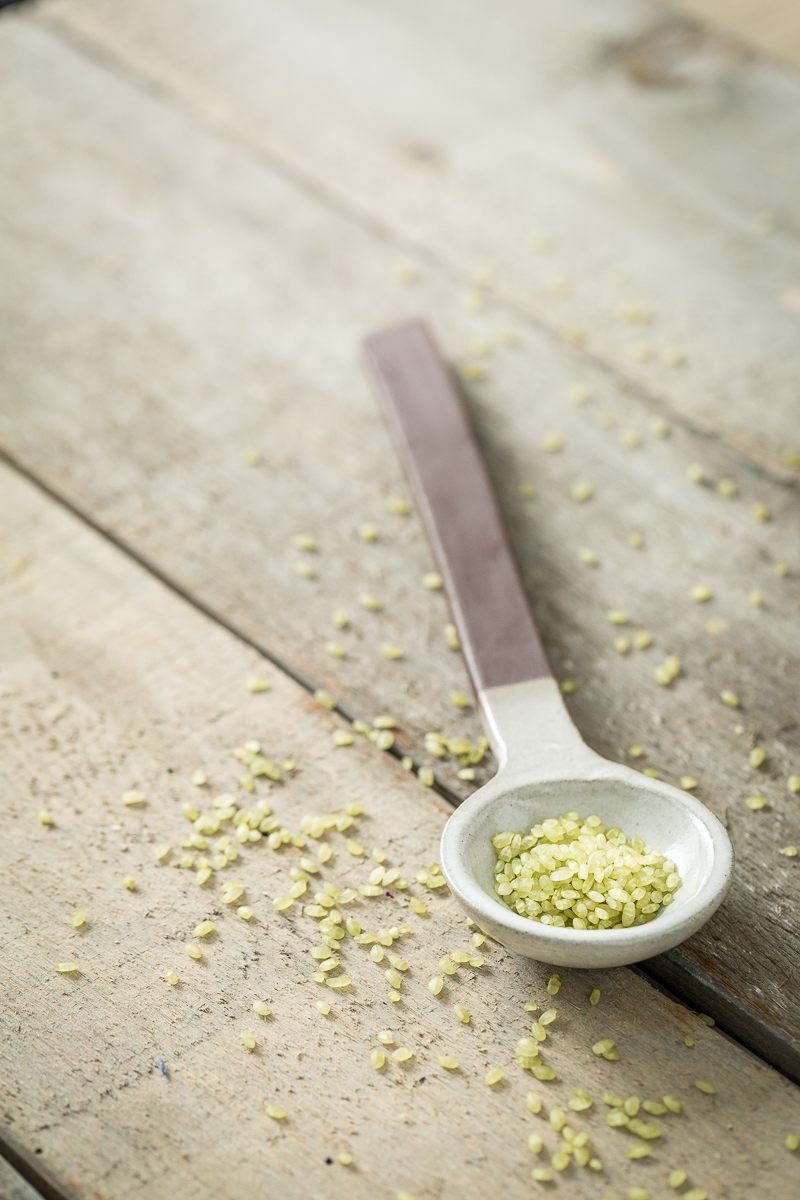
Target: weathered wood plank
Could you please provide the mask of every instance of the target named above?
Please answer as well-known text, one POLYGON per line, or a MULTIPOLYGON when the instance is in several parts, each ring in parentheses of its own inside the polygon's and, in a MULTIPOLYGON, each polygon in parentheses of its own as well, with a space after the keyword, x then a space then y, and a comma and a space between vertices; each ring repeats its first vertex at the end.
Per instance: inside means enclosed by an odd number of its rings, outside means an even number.
MULTIPOLYGON (((552 1000, 544 989, 551 970, 484 945, 484 968, 459 967, 439 1000, 425 986, 442 953, 470 943, 454 901, 440 893, 427 895, 428 916, 412 914, 403 891, 351 906, 366 929, 408 918, 413 930, 398 947, 409 964, 398 1004, 388 1003, 382 968, 348 938, 341 957, 354 986, 340 995, 309 980, 316 924, 297 910, 279 915, 269 901, 286 890, 302 850, 249 845, 226 873, 242 880, 255 916, 246 923, 222 902, 217 879, 201 889, 175 859, 158 866, 153 847, 189 830, 179 805, 236 785, 241 769, 229 749, 254 735, 277 757, 291 753, 297 771, 281 785, 259 779, 256 790, 295 831, 302 814, 364 801, 353 831, 409 875, 434 860, 446 808, 392 760, 365 743, 336 750, 330 732, 342 723, 272 668, 270 692, 251 697, 242 685, 259 658, 5 468, 0 473, 6 570, 1 587, 0 733, 2 772, 3 968, 6 981, 0 1045, 3 1127, 78 1197, 109 1199, 236 1200, 243 1195, 387 1197, 406 1189, 420 1200, 486 1197, 501 1178, 504 1197, 530 1196, 528 1134, 541 1132, 549 1158, 557 1141, 545 1118, 526 1111, 525 1094, 534 1083, 546 1107, 567 1106, 573 1084, 587 1088, 595 1105, 569 1117, 603 1161, 602 1174, 570 1166, 562 1182, 578 1200, 643 1184, 654 1198, 666 1195, 665 1174, 679 1165, 714 1197, 743 1200, 793 1196, 799 1167, 781 1139, 800 1124, 799 1090, 631 972, 562 972, 563 987, 552 1000), (643 1098, 673 1092, 684 1106, 682 1116, 655 1118, 664 1131, 645 1161, 626 1158, 630 1135, 607 1127, 599 1094, 607 1087, 643 1098), (539 1084, 513 1064, 513 1045, 529 1026, 521 1005, 533 997, 559 1011, 542 1051, 559 1078, 539 1084), (409 1065, 371 1069, 368 1056, 382 1027, 415 1051, 409 1065), (196 922, 210 917, 217 926, 197 963, 183 953, 196 922), (588 1048, 601 1035, 617 1040, 620 1062, 597 1060, 588 1048), (126 809, 119 796, 133 784, 147 793, 146 805, 126 809), (492 1091, 483 1084, 483 1073, 502 1064, 505 1080, 492 1091), (264 1100, 284 1105, 286 1122, 272 1122, 263 1112, 264 1100), (435 1062, 442 1052, 459 1057, 461 1070, 449 1074, 435 1062), (262 1021, 251 1010, 254 997, 268 999, 273 1016, 262 1021), (242 1028, 254 1029, 258 1048, 250 1055, 238 1041, 242 1028), (468 1005, 472 1022, 460 1025, 450 1008, 458 1000, 468 1005), (193 788, 188 775, 202 764, 212 784, 193 788), (715 1084, 717 1096, 700 1095, 691 1082, 699 1077, 715 1084), (76 961, 79 974, 57 975, 55 961, 76 961), (82 903, 85 925, 73 929, 69 914, 82 903), (326 1019, 313 1006, 322 994, 334 1009, 326 1019), (56 824, 44 828, 35 817, 46 805, 56 824), (342 1151, 353 1153, 352 1168, 329 1161, 342 1151), (174 966, 182 982, 172 989, 163 974, 174 966), (597 1008, 587 1002, 593 985, 603 990, 597 1008), (121 886, 127 873, 138 880, 135 892, 121 886)), ((317 878, 358 885, 371 867, 346 853, 343 834, 330 834, 334 857, 317 878)))
MULTIPOLYGON (((784 782, 798 768, 796 607, 798 552, 794 495, 723 444, 676 423, 670 439, 653 438, 647 422, 660 411, 642 392, 626 389, 499 303, 475 318, 460 310, 463 281, 421 260, 422 279, 410 294, 393 279, 400 244, 335 211, 173 105, 108 72, 31 22, 15 17, 0 21, 2 102, 9 130, 0 245, 5 289, 2 439, 17 458, 202 602, 296 670, 312 675, 367 718, 388 709, 402 722, 398 745, 417 748, 426 727, 478 736, 476 716, 451 709, 448 692, 467 687, 460 661, 440 638, 445 606, 417 582, 431 565, 415 518, 389 517, 382 504, 403 482, 357 363, 355 348, 367 328, 417 310, 428 315, 453 357, 462 358, 471 339, 513 325, 518 346, 494 349, 487 382, 475 385, 469 400, 554 668, 579 680, 572 710, 588 741, 612 757, 642 743, 646 762, 673 780, 693 774, 704 800, 726 820, 739 858, 736 888, 709 928, 675 953, 675 968, 708 986, 709 1008, 722 989, 727 1028, 749 1040, 760 1019, 799 1043, 800 999, 783 965, 798 953, 788 911, 797 890, 793 865, 778 852, 798 837, 796 805, 784 782), (604 612, 621 604, 655 636, 652 650, 618 655, 604 612), (294 576, 289 538, 304 528, 319 535, 318 582, 294 576), (734 477, 740 497, 730 501, 683 478, 691 462, 701 462, 712 480, 734 477), (677 651, 685 671, 669 691, 653 683, 653 666, 677 651), (596 499, 581 508, 568 499, 569 487, 583 477, 595 482, 596 499), (361 613, 356 598, 365 587, 381 594, 383 614, 361 613), (328 617, 341 604, 352 612, 353 631, 335 635, 328 617), (367 519, 378 519, 384 538, 366 546, 354 532, 367 519), (689 587, 705 580, 716 597, 702 608, 687 600, 689 587), (406 659, 387 664, 378 647, 391 638, 405 645, 406 659), (543 453, 540 438, 556 428, 566 440, 562 454, 543 453), (323 650, 329 636, 341 637, 349 657, 335 665, 323 650), (588 386, 590 402, 577 408, 564 397, 578 378, 588 386), (751 814, 743 800, 756 787, 769 797, 768 809, 751 814), (718 699, 727 686, 741 694, 743 713, 731 713, 718 699), (253 444, 266 453, 262 468, 245 468, 241 452, 253 444), (617 439, 625 428, 641 432, 644 446, 628 451, 617 439), (758 774, 746 762, 755 740, 769 753, 758 774), (577 562, 582 545, 596 550, 601 565, 593 570, 577 562), (774 519, 761 525, 749 511, 755 501, 768 503, 774 519), (534 478, 538 498, 521 502, 516 485, 534 478), (634 550, 624 540, 633 529, 645 532, 645 549, 634 550), (709 617, 729 624, 718 638, 704 632, 709 617), (771 572, 778 558, 792 566, 786 579, 771 572), (746 603, 752 587, 765 596, 759 609, 746 603)), ((771 1059, 793 1071, 778 1038, 771 1059)), ((457 785, 452 763, 443 776, 457 785)))
POLYGON ((795 74, 686 25, 672 7, 647 0, 567 1, 502 0, 489 11, 480 0, 380 0, 366 11, 360 0, 233 1, 222 9, 211 0, 149 0, 123 7, 110 0, 48 0, 41 17, 151 80, 336 202, 466 275, 491 267, 499 294, 554 333, 571 324, 585 328, 588 355, 708 433, 715 433, 777 474, 789 474, 781 455, 796 444, 800 248, 794 185, 800 160, 800 81, 795 74), (617 306, 627 301, 651 306, 654 324, 636 327, 618 319, 617 306), (684 349, 689 366, 678 371, 660 360, 671 343, 684 349), (552 253, 534 258, 525 246, 532 234, 552 237, 552 253), (638 363, 631 352, 641 342, 653 347, 652 358, 638 363))

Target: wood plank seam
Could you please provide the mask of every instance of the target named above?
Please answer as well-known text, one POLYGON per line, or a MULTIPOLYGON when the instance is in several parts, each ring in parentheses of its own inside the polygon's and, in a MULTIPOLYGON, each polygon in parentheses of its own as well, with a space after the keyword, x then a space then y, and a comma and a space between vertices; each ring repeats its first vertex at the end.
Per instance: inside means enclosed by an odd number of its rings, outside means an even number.
MULTIPOLYGON (((12 455, 0 445, 0 461, 28 481, 158 580, 187 603, 261 655, 312 695, 322 687, 320 683, 298 670, 248 634, 235 623, 191 593, 149 558, 75 505, 12 455)), ((461 803, 461 798, 434 772, 433 790, 455 808, 461 803)), ((347 703, 335 696, 336 703, 333 709, 351 723, 359 717, 347 703)), ((399 760, 405 752, 393 746, 384 752, 399 760)), ((415 762, 414 769, 421 765, 415 762)))
MULTIPOLYGON (((175 91, 156 79, 149 77, 108 49, 77 33, 74 28, 58 23, 59 34, 68 45, 111 73, 120 75, 131 84, 175 105, 227 144, 237 146, 254 161, 265 165, 310 197, 359 229, 370 233, 402 252, 414 254, 462 288, 469 280, 468 272, 451 259, 380 221, 366 209, 360 209, 273 150, 267 150, 234 128, 219 115, 213 120, 175 91)), ((798 482, 794 476, 770 470, 713 430, 695 422, 673 407, 668 397, 649 390, 631 379, 611 361, 585 348, 566 347, 558 329, 532 313, 497 285, 494 298, 529 327, 546 337, 562 351, 600 371, 627 396, 646 405, 654 415, 665 415, 686 432, 726 447, 740 467, 757 478, 766 479, 789 490, 797 490, 798 482)), ((40 24, 36 27, 53 32, 53 23, 40 24)))
POLYGON ((739 998, 735 1005, 727 991, 708 974, 700 975, 680 953, 680 948, 638 965, 653 986, 664 987, 671 993, 679 997, 681 1002, 700 1011, 713 1010, 718 1027, 737 1044, 745 1045, 756 1056, 796 1083, 800 1082, 800 1049, 794 1039, 770 1025, 753 1006, 747 1011, 746 1003, 739 998))
POLYGON ((4 1127, 0 1125, 0 1155, 45 1200, 82 1200, 78 1193, 64 1184, 63 1181, 56 1182, 46 1170, 37 1163, 35 1156, 19 1143, 4 1127))

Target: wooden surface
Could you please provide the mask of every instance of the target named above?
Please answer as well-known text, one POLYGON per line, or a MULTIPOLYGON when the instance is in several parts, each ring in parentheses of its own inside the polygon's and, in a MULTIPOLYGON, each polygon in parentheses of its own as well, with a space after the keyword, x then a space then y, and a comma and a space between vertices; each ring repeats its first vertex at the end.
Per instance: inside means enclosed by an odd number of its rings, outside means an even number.
MULTIPOLYGON (((244 1195, 392 1200, 402 1190, 421 1200, 479 1199, 497 1190, 510 1198, 531 1196, 529 1133, 540 1132, 549 1158, 557 1144, 545 1113, 572 1098, 572 1085, 587 1089, 595 1105, 569 1117, 604 1163, 602 1174, 571 1166, 555 1186, 557 1193, 588 1200, 645 1185, 654 1200, 671 1195, 664 1177, 679 1165, 716 1200, 761 1200, 765 1193, 786 1200, 796 1192, 799 1163, 781 1144, 785 1133, 800 1126, 799 1090, 628 969, 606 972, 564 971, 557 997, 545 991, 551 970, 485 943, 483 968, 460 967, 437 999, 425 987, 441 954, 470 945, 456 902, 413 883, 413 873, 434 863, 447 806, 368 742, 335 749, 330 734, 343 723, 269 665, 270 692, 250 695, 243 680, 264 665, 254 652, 189 606, 18 476, 2 467, 0 476, 4 569, 0 603, 3 654, 0 681, 4 998, 0 1047, 3 1131, 71 1196, 103 1200, 237 1200, 244 1195), (382 969, 348 938, 341 957, 353 987, 340 996, 310 980, 316 923, 297 909, 279 915, 270 900, 286 891, 302 850, 249 845, 225 873, 241 880, 255 915, 248 924, 220 900, 219 877, 200 889, 192 871, 154 860, 154 847, 191 829, 179 806, 236 786, 240 768, 230 749, 255 735, 278 760, 290 753, 297 770, 284 784, 257 783, 283 822, 296 832, 302 813, 331 811, 357 799, 366 805, 352 832, 412 878, 410 893, 427 896, 428 915, 414 915, 402 891, 349 906, 367 930, 408 918, 413 931, 396 947, 408 963, 398 1004, 389 1003, 382 969), (644 1099, 673 1093, 684 1106, 681 1116, 655 1117, 663 1132, 645 1161, 626 1158, 632 1135, 606 1126, 600 1094, 608 1088, 644 1099), (529 1031, 529 999, 558 1010, 541 1052, 558 1079, 540 1084, 513 1064, 513 1045, 529 1031), (373 1071, 368 1058, 381 1028, 415 1051, 409 1063, 373 1071), (196 963, 183 952, 197 922, 210 917, 216 926, 196 963), (607 1035, 620 1047, 618 1063, 595 1058, 589 1047, 607 1035), (147 794, 142 808, 125 808, 119 797, 133 785, 147 794), (524 1101, 531 1086, 544 1098, 545 1116, 531 1116, 524 1101), (502 1065, 506 1078, 491 1091, 482 1081, 486 1069, 502 1065), (264 1114, 264 1100, 284 1106, 287 1120, 279 1125, 264 1114), (449 1074, 435 1060, 442 1052, 456 1056, 462 1067, 449 1074), (258 1048, 249 1054, 238 1041, 241 1029, 254 1030, 258 1048), (263 1020, 251 1011, 254 998, 268 999, 273 1015, 263 1020), (69 916, 79 903, 87 910, 85 926, 72 929, 69 916), (463 1026, 451 1011, 455 1002, 465 1003, 472 1020, 463 1026), (201 790, 188 780, 200 765, 211 782, 201 790), (715 1085, 716 1096, 702 1095, 692 1084, 697 1077, 715 1085), (75 975, 55 974, 56 961, 76 961, 75 975), (325 1162, 344 1150, 353 1154, 352 1167, 325 1162), (56 823, 45 829, 35 815, 46 804, 56 823), (313 1006, 322 996, 334 1009, 326 1019, 313 1006), (170 967, 181 977, 174 989, 163 978, 170 967), (603 992, 597 1008, 587 1002, 594 986, 603 992), (135 892, 122 887, 127 873, 138 880, 135 892)), ((374 865, 348 855, 343 834, 331 833, 333 857, 316 878, 357 885, 374 865)))
MULTIPOLYGON (((456 308, 475 273, 493 270, 497 294, 550 331, 582 325, 591 361, 601 363, 614 383, 623 383, 778 474, 788 475, 781 453, 796 442, 798 216, 795 204, 800 88, 796 75, 721 43, 674 39, 675 9, 642 0, 570 0, 558 5, 501 0, 488 15, 482 0, 380 0, 365 13, 361 0, 232 1, 223 12, 210 0, 147 1, 123 7, 110 0, 48 0, 39 8, 43 20, 165 92, 312 193, 393 240, 396 261, 418 250, 421 266, 432 257, 451 272, 456 308), (616 318, 618 303, 651 305, 653 325, 631 325, 616 318), (661 350, 672 343, 682 348, 692 369, 677 370, 660 362, 661 350), (525 245, 534 234, 551 237, 551 253, 536 256, 525 245), (638 363, 629 350, 640 341, 654 345, 655 360, 638 363), (758 232, 757 217, 771 213, 777 231, 769 238, 758 232)), ((463 328, 461 352, 485 324, 475 320, 463 328)))
MULTIPOLYGON (((353 43, 338 40, 355 11, 345 0, 321 12, 309 4, 272 8, 274 39, 243 0, 226 10, 225 36, 200 2, 184 24, 179 0, 164 10, 60 0, 0 21, 9 170, 3 180, 2 444, 15 459, 201 603, 303 677, 327 685, 354 714, 392 713, 400 723, 396 746, 421 760, 425 729, 478 737, 476 714, 451 708, 448 692, 468 689, 461 659, 443 643, 444 600, 419 584, 431 564, 416 517, 390 517, 383 503, 405 485, 356 357, 368 329, 416 312, 426 315, 454 361, 471 360, 476 336, 495 341, 485 381, 469 385, 469 403, 555 673, 578 680, 571 710, 587 741, 612 758, 641 743, 644 763, 674 781, 692 774, 700 795, 727 823, 739 861, 733 893, 707 929, 652 969, 760 1053, 800 1079, 800 1003, 791 963, 797 955, 795 863, 778 852, 799 837, 797 807, 784 782, 798 767, 796 602, 799 564, 795 486, 780 450, 795 433, 796 314, 778 301, 794 278, 795 244, 788 214, 771 196, 797 149, 781 151, 800 126, 800 96, 795 79, 768 64, 736 63, 729 87, 702 80, 683 93, 640 87, 618 65, 590 71, 609 35, 594 6, 572 5, 569 34, 545 9, 508 6, 477 54, 482 22, 470 6, 456 23, 445 8, 375 7, 353 43), (542 75, 524 120, 555 122, 537 164, 516 157, 512 176, 537 182, 502 205, 488 131, 503 127, 524 82, 510 16, 550 48, 523 68, 542 75), (397 83, 413 44, 425 45, 424 99, 404 95, 404 137, 387 140, 397 83), (621 605, 654 636, 652 649, 618 656, 605 612, 621 605), (464 310, 470 263, 496 262, 498 285, 482 315, 464 310), (687 366, 636 365, 623 348, 641 339, 686 346, 687 366), (614 132, 620 182, 611 198, 585 175, 614 132), (344 605, 353 619, 341 663, 326 656, 331 610, 344 605), (608 313, 625 300, 653 302, 656 326, 622 326, 608 313), (685 480, 691 462, 739 487, 734 501, 685 480), (564 344, 551 331, 592 311, 587 353, 564 344), (668 690, 656 686, 652 671, 668 652, 680 655, 684 672, 668 690), (555 235, 550 257, 528 256, 522 234, 543 225, 555 235), (580 299, 550 297, 542 283, 562 269, 579 285, 580 299), (782 218, 772 239, 755 234, 749 216, 767 205, 782 218), (292 550, 290 537, 305 530, 320 538, 316 557, 292 550), (590 479, 596 496, 583 506, 568 498, 572 484, 590 479), (418 283, 402 286, 394 269, 409 258, 419 266, 418 283), (381 596, 382 613, 362 612, 356 598, 366 588, 381 596), (382 538, 365 545, 354 532, 367 519, 379 522, 382 538), (699 581, 713 587, 715 600, 695 606, 687 593, 699 581), (387 663, 378 650, 384 640, 400 641, 406 658, 387 663), (768 751, 765 767, 754 773, 746 755, 755 740, 768 751), (565 438, 561 454, 544 453, 540 439, 553 430, 565 438), (296 577, 293 561, 314 559, 318 580, 296 577), (672 436, 655 438, 649 421, 666 413, 672 436), (597 552, 601 566, 587 569, 576 557, 584 545, 597 552), (723 687, 741 694, 739 713, 719 703, 723 687), (441 145, 440 160, 410 153, 410 145, 441 145), (743 800, 758 789, 770 806, 753 814, 743 800), (773 519, 759 524, 750 511, 756 501, 768 504, 773 519), (262 465, 248 468, 241 457, 252 446, 264 452, 262 465), (577 407, 566 396, 577 381, 591 399, 577 407), (642 434, 638 450, 619 444, 625 429, 642 434), (497 330, 512 328, 517 345, 497 346, 497 330), (706 634, 709 618, 729 624, 720 637, 706 634), (534 481, 536 498, 522 501, 517 485, 534 481), (643 532, 643 550, 626 544, 630 531, 643 532), (314 111, 322 132, 297 126, 314 111), (746 601, 751 588, 764 593, 760 609, 746 601), (772 573, 777 559, 790 563, 787 578, 772 573), (557 143, 574 158, 549 160, 557 143), (380 46, 382 72, 367 70, 380 46)), ((654 24, 653 9, 608 7, 628 45, 654 24)), ((457 762, 446 763, 439 777, 455 791, 457 762)))
MULTIPOLYGON (((273 692, 250 697, 242 686, 261 649, 311 686, 326 684, 350 714, 398 718, 397 749, 435 766, 444 787, 464 796, 457 764, 424 757, 425 730, 478 737, 476 713, 452 708, 448 692, 468 689, 461 659, 444 644, 444 598, 420 585, 431 564, 419 521, 384 510, 405 485, 357 358, 368 330, 418 313, 430 321, 453 362, 472 367, 467 400, 556 675, 578 681, 570 709, 590 744, 614 758, 641 743, 642 763, 674 781, 694 775, 700 797, 726 821, 737 855, 737 880, 726 904, 700 935, 647 968, 795 1078, 800 1078, 795 863, 778 852, 800 838, 797 800, 785 780, 800 769, 796 619, 799 554, 796 513, 798 254, 795 196, 800 105, 797 77, 647 3, 483 4, 313 0, 118 6, 98 0, 51 0, 0 17, 0 87, 7 165, 0 181, 0 448, 107 536, 105 540, 4 468, 4 690, 8 905, 15 1004, 6 1007, 4 1120, 10 1141, 60 1180, 61 1193, 87 1196, 233 1195, 266 1188, 282 1195, 485 1195, 503 1170, 529 1195, 525 1085, 514 1073, 493 1093, 480 1080, 525 1031, 517 1006, 547 979, 540 968, 487 949, 488 979, 462 982, 474 1023, 455 1030, 464 1076, 441 1078, 433 1055, 444 1024, 423 983, 461 924, 443 896, 403 952, 412 964, 401 1026, 376 967, 348 950, 356 990, 329 1027, 314 1012, 303 918, 279 918, 268 900, 288 883, 285 860, 258 846, 241 868, 257 913, 250 927, 222 908, 220 936, 199 965, 182 956, 200 899, 189 874, 153 864, 152 846, 180 835, 187 773, 202 761, 220 788, 233 784, 229 746, 254 734, 303 761, 297 778, 277 791, 289 824, 334 795, 369 799, 369 830, 408 871, 433 860, 446 806, 368 744, 334 752, 328 738, 337 721, 272 667, 273 692), (365 1066, 373 1031, 395 1019, 419 1052, 387 1087, 365 1066), (261 1114, 267 1084, 296 1105, 282 1131, 261 1114), (731 500, 685 479, 690 463, 739 488, 731 500), (121 811, 118 795, 137 782, 153 793, 144 814, 121 811), (249 1011, 255 984, 275 997, 275 1019, 262 1025, 249 1011), (612 638, 646 626, 652 648, 618 655, 612 638), (684 670, 669 690, 654 683, 653 668, 675 652, 684 670), (80 977, 55 977, 51 965, 70 951, 86 953, 80 977), (323 1159, 345 1143, 358 1160, 352 1179, 323 1159), (652 323, 620 322, 619 304, 652 305, 652 323), (259 1049, 252 1057, 236 1042, 240 1024, 258 1025, 259 1049), (83 900, 91 916, 84 934, 69 929, 69 911, 83 900), (119 887, 129 858, 143 875, 138 894, 119 887), (173 993, 162 979, 170 954, 186 983, 173 993), (594 484, 594 499, 576 505, 569 491, 581 479, 594 484), (302 531, 320 540, 314 556, 291 548, 302 531), (58 815, 50 832, 33 819, 44 802, 58 815), (352 628, 334 631, 329 614, 347 607, 352 628), (632 623, 621 631, 605 614, 624 605, 632 623), (681 368, 660 359, 673 343, 687 354, 681 368), (700 581, 715 592, 706 605, 687 599, 700 581), (530 235, 552 237, 548 254, 527 250, 530 235), (381 538, 364 544, 356 529, 376 520, 381 538), (405 647, 399 663, 379 654, 388 639, 405 647), (384 601, 379 614, 358 606, 364 590, 384 601), (752 744, 768 751, 758 772, 746 762, 752 744), (738 712, 719 703, 723 687, 741 695, 738 712), (743 805, 755 790, 769 797, 761 813, 743 805), (340 662, 324 651, 334 636, 348 652, 340 662), (294 573, 300 559, 316 565, 315 581, 294 573), (561 453, 541 449, 549 433, 563 436, 561 453), (590 397, 579 407, 567 395, 580 382, 590 397), (582 546, 598 553, 597 568, 578 561, 582 546), (642 342, 656 354, 642 363, 630 352, 642 342)), ((584 1120, 609 1173, 563 1177, 572 1195, 593 1199, 643 1180, 656 1200, 678 1152, 713 1197, 796 1196, 797 1163, 780 1142, 798 1123, 796 1089, 628 971, 604 975, 601 1010, 589 1010, 585 976, 568 976, 558 999, 566 1036, 548 1039, 561 1104, 573 1083, 649 1094, 654 1068, 687 1105, 645 1163, 630 1163, 597 1105, 584 1120), (598 1023, 626 1049, 620 1064, 600 1064, 586 1050, 598 1023), (691 1089, 694 1072, 718 1084, 714 1101, 691 1089)))

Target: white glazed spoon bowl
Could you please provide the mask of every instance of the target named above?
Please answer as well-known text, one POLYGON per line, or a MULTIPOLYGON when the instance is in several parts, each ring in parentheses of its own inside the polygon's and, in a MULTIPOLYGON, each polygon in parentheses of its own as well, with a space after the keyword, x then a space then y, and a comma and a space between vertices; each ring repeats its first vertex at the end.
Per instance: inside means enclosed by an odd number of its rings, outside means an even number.
POLYGON ((442 870, 453 893, 479 927, 516 953, 558 966, 593 968, 620 966, 658 955, 689 937, 713 914, 725 895, 732 872, 732 851, 726 831, 714 815, 688 793, 601 757, 584 744, 566 712, 554 679, 545 679, 486 690, 481 696, 484 715, 500 765, 499 773, 456 810, 446 824, 441 843, 442 870), (644 925, 603 930, 579 930, 546 925, 515 913, 494 892, 494 865, 498 856, 491 838, 502 830, 529 832, 532 825, 573 810, 583 818, 596 814, 607 827, 618 826, 629 839, 636 836, 675 862, 682 881, 671 904, 644 925))

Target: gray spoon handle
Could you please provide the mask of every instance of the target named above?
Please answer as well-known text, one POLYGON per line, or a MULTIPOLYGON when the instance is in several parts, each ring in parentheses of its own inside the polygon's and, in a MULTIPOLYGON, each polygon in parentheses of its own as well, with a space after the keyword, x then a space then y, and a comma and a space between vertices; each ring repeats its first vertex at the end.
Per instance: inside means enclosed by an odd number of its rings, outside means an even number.
POLYGON ((402 459, 440 571, 475 691, 479 694, 489 688, 548 677, 552 674, 526 599, 485 465, 469 424, 459 390, 424 323, 416 320, 372 335, 365 342, 366 357, 385 416, 402 459))

